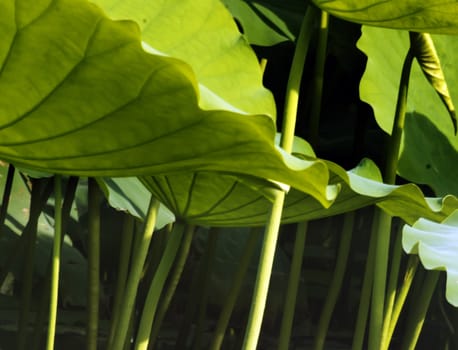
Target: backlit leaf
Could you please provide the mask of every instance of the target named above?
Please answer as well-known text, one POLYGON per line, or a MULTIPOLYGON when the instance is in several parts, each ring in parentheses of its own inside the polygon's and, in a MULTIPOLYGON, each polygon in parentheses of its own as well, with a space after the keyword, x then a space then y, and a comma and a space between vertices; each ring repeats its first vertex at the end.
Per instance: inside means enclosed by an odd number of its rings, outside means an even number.
MULTIPOLYGON (((112 21, 95 5, 83 0, 34 1, 32 8, 27 0, 8 0, 1 3, 0 32, 2 39, 0 52, 0 158, 33 170, 73 175, 110 177, 144 175, 160 175, 181 172, 212 171, 253 176, 289 184, 316 197, 326 207, 334 199, 326 194, 328 176, 325 164, 319 161, 305 162, 284 154, 274 145, 275 127, 272 95, 261 85, 261 73, 254 54, 236 28, 231 16, 217 0, 196 2, 152 2, 149 7, 156 13, 135 12, 142 16, 138 23, 147 28, 143 33, 150 44, 142 42, 138 25, 129 21, 112 21), (188 64, 174 57, 186 57, 188 64), (196 12, 200 16, 188 16, 196 12)), ((135 9, 136 1, 121 2, 130 9, 135 9)))
POLYGON ((336 16, 349 21, 380 27, 403 29, 422 32, 449 34, 458 34, 458 3, 453 1, 431 0, 312 0, 316 5, 336 16))
POLYGON ((456 258, 458 249, 458 210, 454 212, 441 223, 432 222, 424 219, 420 219, 411 226, 404 226, 402 242, 404 250, 410 254, 417 254, 425 268, 431 270, 439 270, 446 271, 447 275, 446 290, 446 297, 449 302, 456 307, 458 306, 458 259, 456 258))

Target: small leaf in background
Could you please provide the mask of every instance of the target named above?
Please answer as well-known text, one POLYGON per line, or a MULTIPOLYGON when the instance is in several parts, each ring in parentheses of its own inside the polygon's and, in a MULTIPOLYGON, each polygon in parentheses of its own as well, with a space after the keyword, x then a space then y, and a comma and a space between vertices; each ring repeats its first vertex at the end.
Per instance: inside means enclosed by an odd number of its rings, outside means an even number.
MULTIPOLYGON (((108 178, 98 179, 98 182, 104 193, 111 207, 117 210, 125 211, 141 220, 145 220, 151 196, 151 194, 138 178, 131 177, 129 178, 108 178)), ((167 225, 175 221, 175 215, 162 204, 160 204, 155 225, 156 229, 160 229, 167 225)))
POLYGON ((363 24, 380 27, 400 29, 423 32, 447 34, 458 34, 458 5, 455 1, 429 0, 388 0, 384 1, 376 0, 312 0, 316 5, 322 9, 336 16, 346 20, 363 24))
POLYGON ((290 1, 260 0, 256 1, 250 0, 222 0, 232 14, 241 24, 244 33, 251 45, 270 46, 286 41, 294 41, 299 31, 300 25, 306 9, 306 2, 294 0, 290 1))
POLYGON ((447 275, 446 290, 446 297, 449 303, 458 308, 458 261, 457 257, 458 247, 458 210, 454 212, 441 223, 438 223, 423 219, 419 219, 413 226, 404 225, 402 242, 404 250, 409 254, 417 254, 426 269, 446 271, 447 275))
POLYGON ((457 123, 455 109, 447 84, 435 46, 430 34, 424 33, 410 32, 409 35, 410 39, 411 49, 419 65, 425 76, 435 90, 436 90, 447 109, 451 117, 455 134, 457 133, 457 123))
MULTIPOLYGON (((454 133, 453 125, 450 120, 450 114, 436 91, 426 79, 418 63, 414 60, 412 68, 407 101, 407 113, 404 131, 404 140, 401 148, 398 174, 408 180, 427 185, 433 189, 436 195, 442 196, 448 193, 458 195, 458 186, 452 174, 458 173, 458 138, 454 133)), ((388 29, 363 26, 362 35, 357 44, 358 48, 367 55, 368 59, 366 69, 360 83, 360 98, 372 106, 378 124, 386 133, 391 134, 403 61, 410 46, 407 32, 388 29)), ((452 52, 458 52, 458 36, 432 36, 452 100, 458 100, 458 67, 452 52)))

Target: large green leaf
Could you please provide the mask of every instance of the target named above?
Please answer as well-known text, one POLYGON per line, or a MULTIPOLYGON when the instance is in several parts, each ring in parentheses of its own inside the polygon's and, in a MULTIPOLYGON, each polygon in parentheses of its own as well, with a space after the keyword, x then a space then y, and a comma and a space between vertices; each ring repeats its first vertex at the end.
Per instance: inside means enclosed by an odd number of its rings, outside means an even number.
MULTIPOLYGON (((82 0, 36 1, 31 8, 25 0, 15 2, 11 0, 2 3, 0 30, 3 40, 0 49, 0 87, 3 93, 0 97, 0 158, 32 169, 58 173, 92 176, 119 176, 165 174, 178 172, 215 171, 237 173, 274 180, 292 185, 316 197, 326 206, 332 198, 326 195, 327 177, 326 165, 320 161, 305 162, 284 154, 274 145, 275 129, 272 96, 261 86, 261 74, 254 55, 236 29, 231 16, 218 1, 201 1, 185 6, 184 2, 155 2, 151 5, 160 15, 148 14, 143 6, 141 25, 149 24, 144 34, 161 38, 156 51, 165 52, 168 46, 171 55, 188 57, 197 73, 197 79, 189 65, 175 58, 147 53, 142 48, 138 26, 130 21, 111 21, 94 5, 82 0), (161 20, 187 24, 173 29, 161 20), (172 48, 183 47, 195 37, 195 44, 175 52, 172 48), (186 22, 190 17, 201 19, 191 23, 186 22), (189 16, 190 7, 199 16, 189 16), (201 46, 199 34, 206 38, 201 46), (254 110, 262 114, 247 115, 254 110), (204 110, 210 108, 218 106, 219 110, 204 110), (188 10, 176 12, 176 7, 188 10), (223 98, 216 95, 220 92, 224 92, 223 98), (220 49, 214 52, 212 45, 220 49), (202 20, 209 16, 211 21, 202 20), (244 112, 228 111, 223 108, 244 112)), ((134 7, 133 0, 122 4, 134 7)), ((152 43, 145 46, 154 52, 152 43)))
MULTIPOLYGON (((458 185, 453 174, 458 174, 458 139, 454 134, 454 127, 449 113, 438 94, 426 79, 418 64, 414 62, 412 69, 408 95, 404 142, 402 147, 398 171, 400 175, 411 181, 427 184, 433 188, 438 195, 444 195, 448 193, 458 194, 458 185)), ((370 27, 363 27, 363 34, 357 45, 368 57, 367 66, 360 87, 360 97, 372 106, 377 122, 384 131, 391 133, 403 60, 409 48, 408 32, 370 27)), ((458 38, 451 36, 433 36, 434 41, 442 66, 452 100, 458 100, 458 69, 454 53, 458 51, 458 38)))
MULTIPOLYGON (((164 203, 180 219, 200 225, 219 226, 263 226, 270 214, 272 185, 263 180, 212 173, 199 172, 190 174, 185 173, 163 176, 147 177, 142 180, 148 189, 164 203)), ((399 217, 411 224, 422 217, 437 221, 441 221, 458 207, 458 199, 452 195, 442 198, 425 198, 417 185, 409 184, 399 186, 383 184, 380 172, 372 161, 365 159, 354 169, 347 171, 333 163, 327 162, 332 174, 330 183, 337 185, 342 189, 331 207, 325 208, 313 197, 293 188, 287 193, 282 218, 282 223, 291 223, 321 218, 339 214, 376 204, 392 215, 399 217)))
POLYGON ((447 272, 446 293, 447 300, 454 306, 458 306, 458 259, 456 258, 458 247, 458 210, 454 212, 441 223, 436 223, 424 219, 420 219, 412 226, 405 226, 403 229, 403 246, 405 251, 410 254, 417 254, 425 268, 431 270, 444 270, 447 272))
POLYGON ((274 117, 275 109, 270 92, 262 88, 262 77, 260 67, 255 55, 246 41, 239 31, 230 13, 219 0, 157 0, 153 1, 145 0, 90 0, 104 9, 110 18, 123 20, 127 19, 135 21, 139 26, 142 34, 143 46, 146 51, 155 54, 160 54, 177 58, 186 62, 192 67, 198 82, 200 98, 199 105, 205 109, 225 109, 237 112, 255 114, 265 114, 274 117))
POLYGON ((435 33, 452 34, 458 34, 458 3, 453 1, 431 0, 322 0, 312 0, 316 5, 336 16, 346 20, 369 25, 383 27, 435 33))

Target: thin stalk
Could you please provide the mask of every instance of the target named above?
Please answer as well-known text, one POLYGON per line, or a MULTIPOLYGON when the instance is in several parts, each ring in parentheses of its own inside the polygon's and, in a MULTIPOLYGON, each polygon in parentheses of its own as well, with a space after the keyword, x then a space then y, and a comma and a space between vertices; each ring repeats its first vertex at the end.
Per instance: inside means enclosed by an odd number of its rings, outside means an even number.
POLYGON ((351 245, 351 240, 354 227, 354 212, 347 212, 344 217, 344 222, 341 240, 335 266, 336 266, 325 303, 321 314, 315 338, 314 349, 319 350, 324 348, 325 340, 330 321, 340 292, 346 268, 351 245))
POLYGON ((262 323, 270 280, 279 229, 281 222, 281 216, 285 198, 285 192, 281 191, 276 191, 274 201, 267 225, 261 250, 257 276, 254 288, 252 303, 245 335, 242 349, 252 350, 256 349, 258 341, 262 323))
MULTIPOLYGON (((251 350, 256 348, 261 328, 274 257, 280 224, 283 206, 285 199, 285 192, 281 191, 277 191, 274 196, 274 200, 265 232, 254 290, 253 299, 243 344, 243 349, 251 350)), ((302 77, 305 60, 309 45, 312 29, 314 25, 317 10, 314 6, 309 6, 305 15, 297 42, 287 86, 285 105, 285 114, 283 119, 282 134, 280 145, 286 152, 291 153, 293 144, 299 97, 300 85, 302 77)))
POLYGON ((392 132, 389 142, 384 174, 384 179, 386 183, 391 184, 395 183, 399 154, 403 131, 405 123, 405 119, 407 106, 407 99, 411 67, 414 57, 413 51, 409 49, 404 62, 401 74, 400 86, 398 94, 395 114, 392 132))
POLYGON ((225 299, 225 302, 216 326, 212 342, 209 348, 211 350, 218 350, 221 348, 228 324, 234 308, 237 298, 238 297, 244 280, 256 247, 261 231, 257 228, 252 230, 245 244, 245 246, 240 258, 238 268, 235 272, 230 285, 231 286, 225 299))
POLYGON ((388 349, 390 344, 391 339, 393 334, 398 320, 406 299, 411 286, 418 267, 419 260, 417 255, 409 255, 409 258, 403 282, 400 289, 395 301, 389 325, 384 349, 388 349))
POLYGON ((120 310, 120 314, 116 329, 112 347, 110 350, 122 350, 127 340, 126 338, 128 334, 129 326, 136 297, 137 291, 148 250, 155 226, 159 201, 152 197, 150 201, 147 217, 144 226, 143 232, 139 240, 138 244, 136 244, 131 265, 131 270, 127 282, 120 310))
POLYGON ((282 137, 280 145, 286 152, 290 153, 292 150, 299 99, 299 95, 304 66, 311 38, 313 33, 317 18, 318 10, 313 5, 309 5, 302 23, 299 35, 296 42, 296 46, 289 75, 286 91, 284 116, 282 126, 282 137))
POLYGON ((23 287, 21 299, 21 307, 20 311, 17 338, 17 349, 22 350, 26 348, 28 338, 27 333, 27 328, 29 321, 29 314, 31 303, 32 290, 36 243, 38 222, 43 206, 42 207, 43 202, 42 191, 44 183, 47 179, 34 179, 32 188, 31 197, 30 213, 29 220, 22 234, 25 240, 25 260, 23 263, 23 287))
POLYGON ((194 339, 193 349, 198 350, 202 349, 201 343, 204 326, 206 317, 208 302, 208 297, 210 290, 209 286, 211 278, 211 268, 214 264, 214 261, 216 253, 216 248, 217 240, 220 228, 212 228, 209 233, 209 236, 206 249, 205 254, 202 261, 202 265, 200 269, 201 273, 201 292, 200 299, 198 305, 198 316, 196 326, 196 335, 194 339))
POLYGON ((312 84, 311 99, 312 103, 307 131, 309 136, 308 139, 310 143, 313 147, 318 147, 319 124, 321 109, 321 105, 323 90, 324 72, 326 59, 327 43, 329 28, 329 15, 326 11, 321 11, 321 17, 316 54, 313 78, 312 79, 312 84))
POLYGON ((389 275, 389 280, 387 290, 383 324, 382 333, 381 345, 381 349, 387 348, 391 338, 388 337, 389 329, 392 317, 393 309, 395 303, 398 283, 399 272, 403 250, 402 249, 402 224, 397 232, 391 260, 391 267, 389 275))
POLYGON ((376 248, 374 257, 375 261, 374 265, 371 310, 370 317, 369 340, 369 349, 379 349, 381 341, 385 304, 386 283, 388 266, 389 252, 389 245, 392 217, 384 212, 380 209, 376 208, 375 215, 378 215, 378 224, 376 228, 376 248))
POLYGON ((353 337, 352 350, 363 350, 364 339, 366 331, 367 320, 369 312, 370 299, 372 291, 375 250, 376 239, 375 230, 377 226, 376 221, 378 220, 378 216, 374 215, 372 228, 372 232, 371 232, 367 259, 365 269, 359 307, 356 322, 355 329, 353 337))
POLYGON ((86 347, 89 350, 97 350, 98 330, 99 308, 100 286, 100 206, 101 192, 98 187, 97 181, 93 178, 89 178, 88 181, 88 264, 88 285, 87 306, 88 312, 86 347))
POLYGON ((4 188, 2 202, 0 210, 0 237, 1 237, 3 230, 4 223, 5 221, 11 193, 13 184, 15 169, 13 165, 9 164, 8 169, 7 176, 4 188))
POLYGON ((283 310, 283 313, 280 332, 278 350, 284 350, 289 349, 289 346, 293 323, 297 295, 300 279, 302 268, 302 264, 305 245, 308 226, 308 221, 298 223, 296 232, 296 236, 294 244, 294 248, 290 270, 287 290, 285 300, 285 306, 283 310))
POLYGON ((54 345, 57 316, 58 297, 59 279, 62 232, 62 181, 61 176, 56 175, 54 179, 55 202, 54 213, 54 234, 53 247, 51 271, 51 279, 49 307, 48 329, 47 338, 47 350, 54 350, 54 345))
POLYGON ((122 297, 124 294, 128 274, 131 255, 132 244, 134 232, 135 221, 133 216, 125 213, 123 227, 121 234, 120 254, 118 266, 117 281, 113 305, 110 330, 107 342, 107 349, 110 349, 113 343, 115 331, 118 323, 121 309, 122 297))
MULTIPOLYGON (((390 234, 392 217, 378 208, 379 218, 375 258, 374 281, 372 300, 372 306, 369 336, 369 348, 374 349, 378 349, 381 343, 385 304, 386 285, 390 234)), ((394 120, 393 128, 389 144, 385 167, 384 178, 386 183, 391 184, 395 183, 399 152, 405 119, 410 72, 414 56, 410 49, 405 59, 401 75, 400 85, 394 120)))
POLYGON ((189 333, 193 322, 193 318, 199 306, 202 302, 202 285, 205 285, 205 289, 208 289, 208 283, 206 282, 211 275, 211 269, 214 258, 216 248, 217 240, 219 233, 219 228, 212 228, 209 233, 205 251, 198 268, 193 274, 191 281, 190 291, 188 299, 187 298, 186 308, 181 326, 177 338, 175 345, 175 350, 180 350, 185 348, 187 343, 189 333))
POLYGON ((440 271, 433 270, 427 272, 419 297, 415 302, 415 309, 414 307, 408 319, 402 349, 409 350, 414 350, 416 346, 428 309, 432 297, 437 285, 438 280, 440 275, 440 271))
MULTIPOLYGON (((51 280, 53 260, 53 256, 51 253, 46 269, 46 279, 43 285, 42 291, 39 304, 40 306, 35 318, 35 329, 32 341, 32 346, 31 350, 40 349, 42 348, 41 339, 46 320, 49 318, 49 311, 51 288, 51 280)), ((67 183, 66 188, 65 195, 63 199, 61 213, 61 243, 61 250, 67 226, 70 217, 72 205, 75 195, 78 181, 78 177, 70 177, 67 183)))
MULTIPOLYGON (((157 314, 154 321, 149 339, 149 349, 152 349, 155 343, 157 338, 167 311, 169 307, 182 274, 185 263, 188 256, 194 232, 194 228, 189 227, 185 234, 185 236, 177 256, 177 260, 171 273, 169 279, 167 289, 164 294, 158 307, 157 314)), ((210 237, 215 237, 213 231, 211 229, 210 237)), ((201 288, 204 286, 201 283, 201 288)))
MULTIPOLYGON (((191 225, 185 225, 181 223, 176 223, 173 231, 167 245, 158 268, 149 288, 138 330, 135 348, 137 350, 147 350, 149 339, 153 322, 157 309, 160 296, 164 287, 165 282, 176 256, 184 235, 182 256, 177 260, 177 275, 171 277, 171 285, 175 284, 175 288, 182 271, 192 239, 195 226, 191 225)), ((172 298, 168 294, 165 298, 172 298)))

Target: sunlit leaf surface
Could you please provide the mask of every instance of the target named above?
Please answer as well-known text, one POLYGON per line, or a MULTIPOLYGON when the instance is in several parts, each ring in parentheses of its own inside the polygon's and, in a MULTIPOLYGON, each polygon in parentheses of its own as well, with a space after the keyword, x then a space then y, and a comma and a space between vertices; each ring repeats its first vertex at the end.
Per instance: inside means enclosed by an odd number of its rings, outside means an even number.
MULTIPOLYGON (((327 195, 328 172, 325 163, 318 161, 305 162, 283 154, 275 145, 274 106, 272 96, 261 84, 261 72, 254 55, 236 27, 230 15, 218 1, 186 2, 154 2, 146 8, 157 11, 151 14, 141 10, 139 24, 129 21, 112 21, 95 5, 83 0, 35 1, 31 7, 29 1, 9 1, 1 2, 0 33, 3 39, 0 47, 0 158, 34 170, 85 176, 114 176, 161 175, 180 172, 211 171, 252 176, 286 183, 317 198, 323 205, 328 206, 334 197, 327 195), (143 45, 138 24, 145 27, 143 45), (211 20, 204 20, 206 12, 211 20), (200 16, 188 16, 197 12, 200 16), (153 42, 152 37, 161 38, 153 42)), ((119 11, 124 6, 134 10, 136 1, 119 2, 119 11)), ((110 11, 118 10, 118 6, 111 4, 110 11)))

